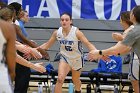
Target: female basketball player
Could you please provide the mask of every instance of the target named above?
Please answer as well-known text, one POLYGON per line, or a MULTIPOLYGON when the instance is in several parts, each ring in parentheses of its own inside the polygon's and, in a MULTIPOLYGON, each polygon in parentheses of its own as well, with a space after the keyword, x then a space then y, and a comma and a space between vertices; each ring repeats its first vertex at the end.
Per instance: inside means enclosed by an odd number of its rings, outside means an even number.
POLYGON ((54 31, 51 37, 48 42, 40 46, 40 48, 46 49, 46 50, 52 46, 57 39, 60 44, 60 50, 61 56, 59 65, 58 70, 58 78, 55 87, 55 93, 61 93, 62 91, 62 85, 65 79, 70 70, 72 73, 72 80, 75 86, 75 93, 81 93, 81 83, 80 79, 81 69, 83 68, 84 64, 84 62, 82 52, 82 46, 81 42, 84 43, 89 50, 89 51, 92 50, 96 49, 87 39, 81 31, 76 27, 71 25, 72 23, 72 19, 70 15, 66 13, 65 13, 61 15, 60 22, 61 26, 58 30, 54 31))

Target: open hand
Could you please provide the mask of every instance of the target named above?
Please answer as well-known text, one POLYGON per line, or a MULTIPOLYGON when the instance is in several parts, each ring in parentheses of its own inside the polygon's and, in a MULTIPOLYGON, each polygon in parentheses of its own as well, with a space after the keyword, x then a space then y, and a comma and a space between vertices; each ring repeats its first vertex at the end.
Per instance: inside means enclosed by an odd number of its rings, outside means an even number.
POLYGON ((41 73, 47 72, 46 71, 46 69, 43 65, 42 67, 43 63, 35 63, 33 68, 31 69, 33 69, 41 73))
POLYGON ((103 56, 101 55, 99 55, 99 50, 93 50, 89 52, 88 57, 89 62, 90 61, 99 59, 103 56))

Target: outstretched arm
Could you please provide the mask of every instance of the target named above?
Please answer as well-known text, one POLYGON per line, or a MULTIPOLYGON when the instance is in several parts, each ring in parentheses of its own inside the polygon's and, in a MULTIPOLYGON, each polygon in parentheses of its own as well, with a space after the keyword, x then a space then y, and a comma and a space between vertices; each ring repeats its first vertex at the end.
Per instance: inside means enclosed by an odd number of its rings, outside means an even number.
POLYGON ((23 43, 28 45, 34 48, 38 46, 33 42, 31 41, 23 35, 19 27, 20 26, 18 26, 14 24, 13 24, 16 30, 17 37, 18 36, 19 36, 23 42, 23 43))
POLYGON ((44 68, 42 65, 42 63, 38 63, 34 64, 21 57, 21 56, 17 54, 16 57, 16 62, 22 65, 33 69, 41 73, 46 72, 45 66, 44 68))
MULTIPOLYGON (((30 40, 29 40, 21 33, 20 28, 16 25, 14 23, 14 26, 16 30, 16 34, 22 39, 23 43, 28 45, 33 48, 39 47, 38 46, 38 45, 30 40)), ((46 51, 42 49, 38 49, 38 51, 42 54, 43 58, 48 59, 49 59, 49 55, 46 51)))
MULTIPOLYGON (((28 46, 20 43, 18 41, 16 41, 16 48, 17 48, 17 50, 19 50, 20 52, 24 53, 25 56, 27 57, 26 59, 29 59, 30 60, 31 58, 39 59, 42 58, 42 55, 40 54, 40 52, 37 51, 35 48, 32 48, 28 46)), ((24 58, 25 58, 25 57, 24 58)))
POLYGON ((113 55, 124 54, 130 51, 131 48, 130 47, 125 45, 120 42, 119 41, 116 45, 111 47, 107 49, 101 50, 90 51, 88 58, 89 56, 89 60, 95 60, 95 57, 100 58, 103 56, 101 55, 107 56, 105 55, 109 56, 107 55, 113 55))
POLYGON ((110 48, 103 50, 102 49, 102 54, 105 55, 114 55, 112 54, 117 55, 120 53, 121 55, 125 54, 130 51, 131 47, 125 45, 120 42, 119 41, 116 45, 110 48))
POLYGON ((57 31, 54 31, 51 37, 48 41, 37 48, 37 49, 41 49, 39 48, 47 50, 54 44, 57 39, 56 38, 57 31))

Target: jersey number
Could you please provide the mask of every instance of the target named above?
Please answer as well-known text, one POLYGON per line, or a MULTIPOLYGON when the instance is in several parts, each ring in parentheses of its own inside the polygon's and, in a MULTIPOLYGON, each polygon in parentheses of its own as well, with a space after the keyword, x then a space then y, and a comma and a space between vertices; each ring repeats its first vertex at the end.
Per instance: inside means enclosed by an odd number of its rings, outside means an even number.
POLYGON ((65 46, 65 49, 68 51, 72 51, 72 50, 71 46, 65 46))

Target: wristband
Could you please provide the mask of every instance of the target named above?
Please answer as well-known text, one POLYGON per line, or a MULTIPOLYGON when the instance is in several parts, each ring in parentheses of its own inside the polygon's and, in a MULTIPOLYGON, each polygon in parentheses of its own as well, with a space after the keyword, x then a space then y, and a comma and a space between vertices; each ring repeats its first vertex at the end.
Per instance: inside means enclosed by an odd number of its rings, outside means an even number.
POLYGON ((99 55, 102 55, 102 50, 99 50, 99 55))

